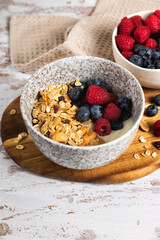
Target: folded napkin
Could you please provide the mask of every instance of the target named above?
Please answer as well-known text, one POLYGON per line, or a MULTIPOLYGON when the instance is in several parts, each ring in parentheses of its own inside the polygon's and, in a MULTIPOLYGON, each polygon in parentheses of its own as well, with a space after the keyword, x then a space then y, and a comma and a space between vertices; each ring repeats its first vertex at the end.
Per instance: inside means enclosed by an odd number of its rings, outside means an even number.
POLYGON ((92 15, 79 20, 74 18, 60 16, 46 15, 12 15, 10 19, 10 49, 11 63, 20 71, 27 73, 32 73, 46 64, 55 60, 66 57, 82 55, 95 56, 113 60, 111 38, 113 29, 123 17, 129 14, 140 11, 156 9, 160 8, 160 1, 158 0, 99 0, 92 15))

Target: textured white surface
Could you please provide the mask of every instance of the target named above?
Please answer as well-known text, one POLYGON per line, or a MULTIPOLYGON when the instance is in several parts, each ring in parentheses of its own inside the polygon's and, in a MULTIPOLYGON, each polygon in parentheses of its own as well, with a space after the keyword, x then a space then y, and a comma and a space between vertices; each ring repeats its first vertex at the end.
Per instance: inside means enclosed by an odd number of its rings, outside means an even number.
MULTIPOLYGON (((30 239, 57 240, 61 240, 65 239, 72 240, 91 240, 95 239, 114 240, 155 240, 160 239, 160 172, 159 170, 141 179, 131 182, 121 184, 109 185, 88 184, 62 181, 37 176, 25 171, 19 167, 9 158, 0 141, 0 239, 11 240, 26 240, 30 239), (6 230, 6 234, 2 237, 2 225, 6 230)), ((36 0, 29 1, 21 0, 1 0, 0 5, 1 9, 0 18, 0 119, 3 112, 9 103, 19 96, 23 87, 29 76, 19 72, 10 65, 9 54, 9 42, 8 26, 9 16, 13 14, 30 14, 34 13, 41 14, 57 14, 72 16, 82 17, 90 13, 96 1, 89 0, 61 1, 51 0, 42 1, 36 0)))

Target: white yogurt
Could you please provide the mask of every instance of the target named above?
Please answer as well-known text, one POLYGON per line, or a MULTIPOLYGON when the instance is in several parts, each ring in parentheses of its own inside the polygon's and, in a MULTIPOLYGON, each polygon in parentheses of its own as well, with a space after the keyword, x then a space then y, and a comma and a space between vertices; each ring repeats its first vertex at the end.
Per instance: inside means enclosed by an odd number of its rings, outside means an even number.
POLYGON ((133 125, 133 120, 134 119, 130 118, 122 123, 124 124, 124 125, 122 129, 118 130, 112 130, 110 134, 106 136, 102 137, 103 136, 99 136, 105 141, 103 142, 109 142, 114 140, 125 134, 133 125))

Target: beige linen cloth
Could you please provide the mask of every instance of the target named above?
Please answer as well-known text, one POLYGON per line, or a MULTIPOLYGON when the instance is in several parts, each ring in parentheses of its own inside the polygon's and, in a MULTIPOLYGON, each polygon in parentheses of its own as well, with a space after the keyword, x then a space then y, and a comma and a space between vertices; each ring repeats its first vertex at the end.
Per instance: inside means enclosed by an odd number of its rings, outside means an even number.
POLYGON ((112 51, 112 32, 114 28, 123 17, 129 14, 145 10, 160 9, 160 0, 99 0, 92 15, 79 20, 74 18, 60 16, 44 15, 13 15, 10 19, 10 49, 11 63, 20 71, 27 73, 32 73, 41 67, 48 63, 61 58, 73 56, 95 56, 113 60, 112 51))

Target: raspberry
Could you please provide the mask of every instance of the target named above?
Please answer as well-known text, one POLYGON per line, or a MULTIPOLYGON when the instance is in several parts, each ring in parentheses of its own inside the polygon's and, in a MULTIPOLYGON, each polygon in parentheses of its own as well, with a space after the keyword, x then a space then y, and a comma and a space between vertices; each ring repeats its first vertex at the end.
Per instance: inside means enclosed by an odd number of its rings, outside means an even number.
POLYGON ((143 26, 144 24, 144 22, 141 16, 137 15, 134 16, 129 19, 132 21, 132 22, 134 26, 134 30, 135 29, 140 26, 143 26))
POLYGON ((121 109, 120 109, 113 103, 109 103, 106 107, 104 111, 104 115, 103 116, 104 118, 110 121, 114 121, 118 119, 120 117, 121 113, 121 109))
POLYGON ((158 47, 158 43, 156 42, 157 41, 151 38, 148 38, 145 44, 145 47, 147 47, 151 49, 157 48, 158 47))
POLYGON ((118 47, 121 51, 127 51, 132 49, 135 41, 132 37, 126 35, 120 34, 115 37, 116 43, 118 47))
POLYGON ((141 26, 137 28, 136 29, 134 32, 134 38, 137 42, 141 44, 145 42, 149 37, 151 33, 150 28, 146 26, 141 26))
POLYGON ((160 20, 160 10, 157 10, 152 14, 156 15, 159 20, 160 20))
POLYGON ((153 130, 155 134, 155 135, 159 137, 160 135, 160 120, 159 120, 155 122, 153 126, 153 130))
POLYGON ((154 15, 152 15, 144 21, 145 25, 149 27, 151 31, 151 33, 158 33, 160 28, 160 23, 158 17, 154 15))
POLYGON ((134 29, 134 26, 131 20, 132 19, 130 19, 126 17, 124 17, 121 21, 118 26, 118 30, 119 34, 130 35, 131 35, 134 29))
POLYGON ((109 121, 103 118, 101 118, 97 120, 94 124, 94 131, 101 136, 105 136, 110 134, 111 130, 111 126, 109 121))
POLYGON ((115 103, 116 103, 116 102, 118 98, 115 94, 111 93, 109 93, 110 97, 110 102, 115 103))
POLYGON ((121 54, 127 59, 129 59, 133 54, 134 56, 134 52, 132 51, 122 51, 121 54))
POLYGON ((93 105, 98 104, 96 105, 107 104, 105 103, 109 102, 110 96, 108 92, 100 87, 95 85, 90 85, 88 89, 87 90, 86 96, 88 103, 92 104, 93 105))

